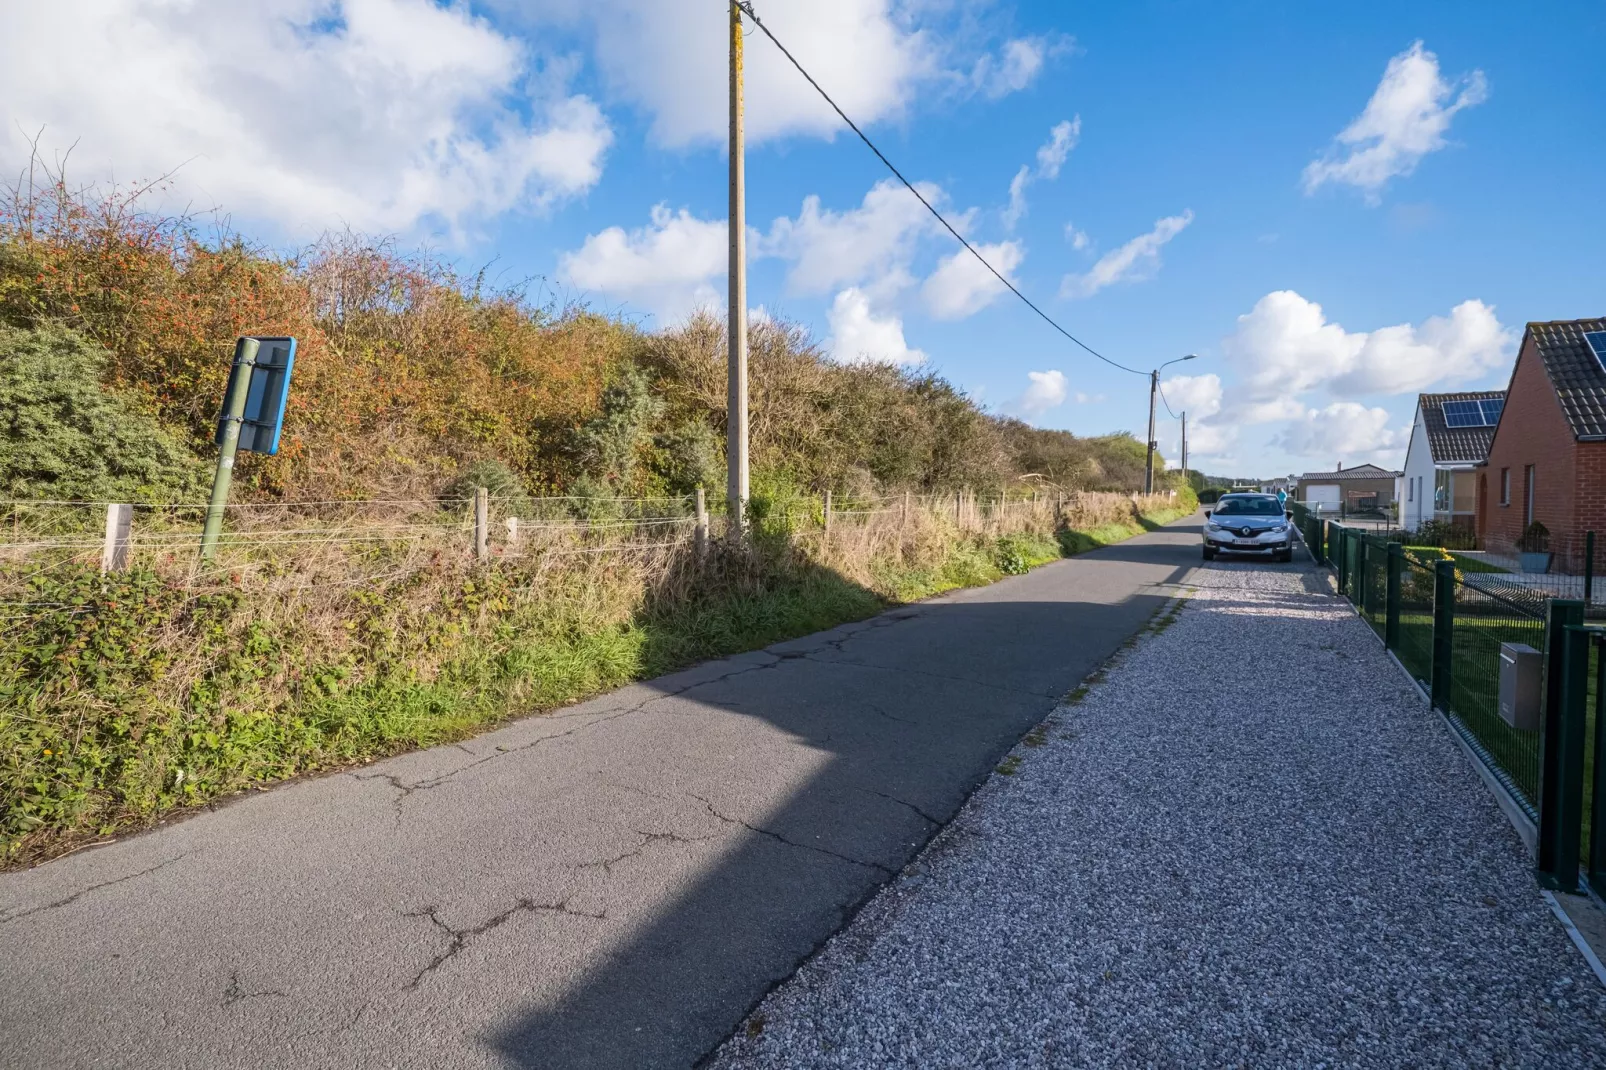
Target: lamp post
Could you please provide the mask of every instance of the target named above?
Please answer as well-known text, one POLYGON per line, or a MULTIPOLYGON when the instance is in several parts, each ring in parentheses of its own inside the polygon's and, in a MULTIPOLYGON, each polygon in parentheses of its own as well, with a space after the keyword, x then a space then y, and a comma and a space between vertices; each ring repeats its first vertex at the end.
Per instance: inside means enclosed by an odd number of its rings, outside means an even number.
POLYGON ((1151 372, 1149 407, 1148 432, 1146 443, 1146 456, 1144 490, 1145 495, 1152 494, 1154 489, 1154 456, 1156 448, 1155 435, 1155 405, 1159 372, 1172 364, 1196 359, 1198 355, 1190 354, 1163 364, 1151 372))

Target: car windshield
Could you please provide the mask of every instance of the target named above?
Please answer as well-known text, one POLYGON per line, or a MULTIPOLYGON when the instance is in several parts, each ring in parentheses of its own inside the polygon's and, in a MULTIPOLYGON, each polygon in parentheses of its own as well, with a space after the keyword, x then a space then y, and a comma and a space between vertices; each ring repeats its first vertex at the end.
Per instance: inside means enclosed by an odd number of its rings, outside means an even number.
POLYGON ((1283 511, 1276 498, 1223 498, 1213 516, 1280 516, 1283 511))

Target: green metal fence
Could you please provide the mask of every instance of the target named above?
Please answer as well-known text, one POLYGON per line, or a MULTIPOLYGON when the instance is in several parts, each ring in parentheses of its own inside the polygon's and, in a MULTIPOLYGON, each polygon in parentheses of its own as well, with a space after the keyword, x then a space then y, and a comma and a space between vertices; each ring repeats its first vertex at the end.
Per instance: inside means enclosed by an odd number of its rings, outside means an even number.
POLYGON ((1460 571, 1461 562, 1436 549, 1409 548, 1384 537, 1308 514, 1295 517, 1314 556, 1318 543, 1337 577, 1339 588, 1411 676, 1418 681, 1454 729, 1540 828, 1539 875, 1550 887, 1576 888, 1582 863, 1594 888, 1606 891, 1606 711, 1606 627, 1584 627, 1584 602, 1536 597, 1534 591, 1511 592, 1460 571), (1538 727, 1517 727, 1521 718, 1502 716, 1500 705, 1502 646, 1524 645, 1542 654, 1542 714, 1538 727))
POLYGON ((1450 690, 1445 708, 1478 742, 1519 793, 1528 810, 1535 812, 1539 795, 1540 732, 1515 729, 1502 718, 1499 706, 1501 644, 1519 644, 1543 652, 1546 641, 1544 616, 1518 603, 1510 602, 1465 584, 1458 577, 1453 586, 1453 638, 1451 646, 1450 690))

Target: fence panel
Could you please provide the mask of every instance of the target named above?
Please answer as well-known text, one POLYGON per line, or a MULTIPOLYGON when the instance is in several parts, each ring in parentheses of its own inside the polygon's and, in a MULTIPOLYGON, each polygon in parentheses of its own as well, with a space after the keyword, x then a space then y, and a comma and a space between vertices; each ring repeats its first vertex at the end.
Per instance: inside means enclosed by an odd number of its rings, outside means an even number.
POLYGON ((1363 616, 1381 638, 1386 636, 1387 608, 1387 575, 1388 541, 1374 536, 1367 536, 1362 539, 1366 563, 1359 581, 1362 585, 1361 602, 1363 616))
POLYGON ((1394 653, 1406 670, 1425 687, 1429 686, 1432 666, 1434 573, 1432 569, 1413 557, 1407 556, 1404 560, 1399 591, 1399 613, 1398 640, 1394 653))
POLYGON ((1447 711, 1468 731, 1531 808, 1538 805, 1540 746, 1540 730, 1525 730, 1510 725, 1502 718, 1499 705, 1500 648, 1503 643, 1524 644, 1542 652, 1546 646, 1544 615, 1527 606, 1469 585, 1459 575, 1453 587, 1455 617, 1451 658, 1452 672, 1447 711))

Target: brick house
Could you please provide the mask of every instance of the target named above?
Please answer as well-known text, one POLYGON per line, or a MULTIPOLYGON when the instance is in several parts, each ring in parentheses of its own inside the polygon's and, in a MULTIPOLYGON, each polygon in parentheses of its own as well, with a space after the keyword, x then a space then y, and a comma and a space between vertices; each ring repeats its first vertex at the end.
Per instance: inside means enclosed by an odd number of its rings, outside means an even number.
POLYGON ((1480 473, 1478 485, 1478 532, 1482 548, 1496 553, 1511 552, 1527 525, 1536 520, 1547 528, 1556 571, 1581 572, 1585 531, 1593 530, 1606 539, 1606 319, 1528 323, 1506 393, 1506 402, 1480 473))

